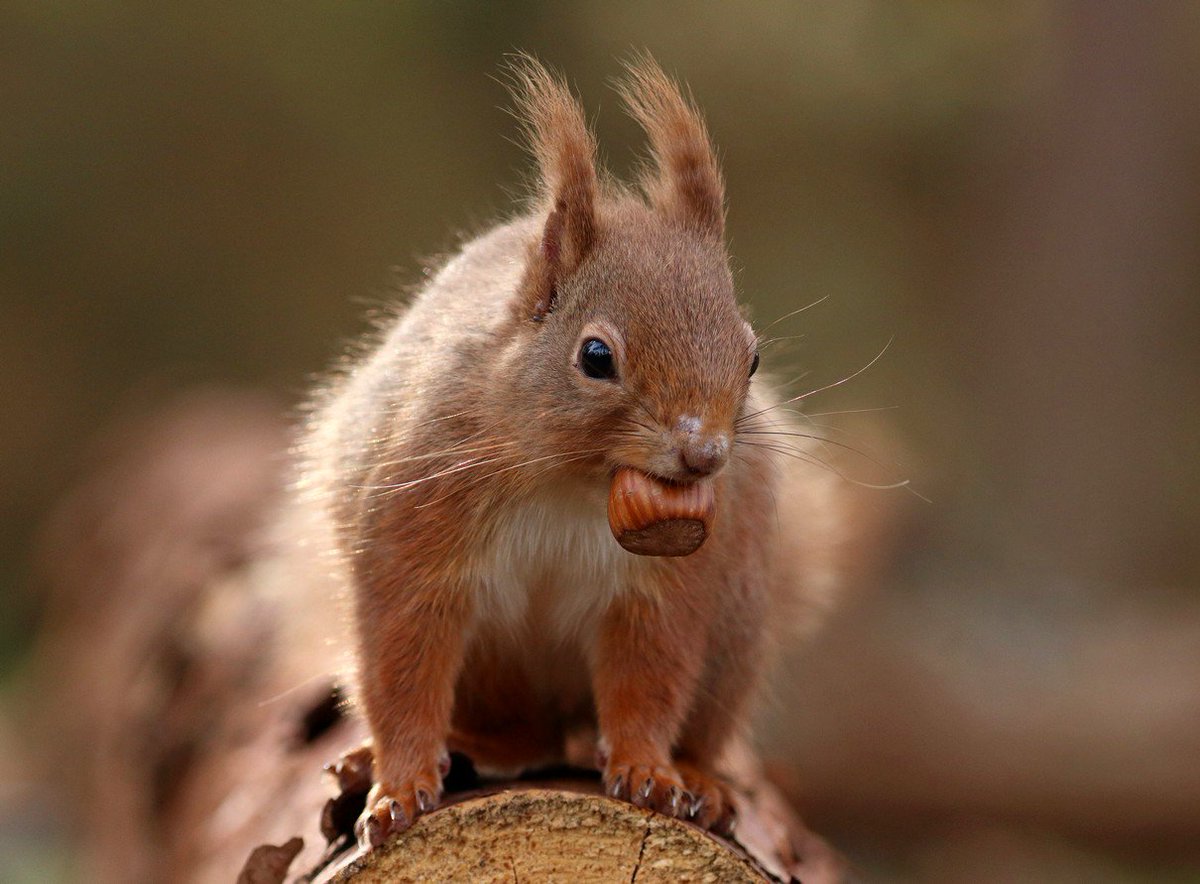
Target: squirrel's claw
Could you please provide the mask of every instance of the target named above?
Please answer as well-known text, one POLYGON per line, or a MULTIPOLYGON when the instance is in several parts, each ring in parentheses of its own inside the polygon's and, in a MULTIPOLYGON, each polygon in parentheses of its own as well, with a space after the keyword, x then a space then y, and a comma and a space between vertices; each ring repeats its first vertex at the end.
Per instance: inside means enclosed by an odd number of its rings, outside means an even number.
POLYGON ((341 793, 359 793, 366 792, 372 787, 373 747, 368 743, 346 753, 338 761, 325 764, 323 770, 333 776, 341 793))
POLYGON ((385 788, 380 783, 374 786, 368 796, 365 810, 354 828, 360 846, 365 849, 373 849, 385 843, 392 837, 410 828, 420 816, 436 809, 440 799, 440 782, 426 777, 398 788, 385 788))
POLYGON ((610 765, 605 775, 606 791, 608 795, 669 816, 684 819, 690 802, 683 799, 686 793, 683 781, 672 767, 664 765, 610 765))
POLYGON ((719 835, 727 836, 732 834, 736 820, 735 806, 729 788, 720 777, 685 762, 678 763, 680 773, 692 797, 687 809, 686 818, 719 835))

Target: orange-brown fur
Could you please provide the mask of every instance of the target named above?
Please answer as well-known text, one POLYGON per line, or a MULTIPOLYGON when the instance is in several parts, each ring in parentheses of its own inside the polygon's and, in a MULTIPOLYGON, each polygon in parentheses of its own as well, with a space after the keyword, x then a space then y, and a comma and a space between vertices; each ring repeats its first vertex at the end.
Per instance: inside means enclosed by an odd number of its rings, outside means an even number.
POLYGON ((351 591, 358 639, 358 692, 374 737, 374 787, 362 822, 364 840, 376 844, 436 804, 446 748, 465 750, 481 768, 514 769, 559 760, 570 731, 594 726, 602 739, 605 787, 613 794, 714 827, 728 824, 730 810, 716 761, 744 723, 781 623, 808 614, 787 604, 808 586, 819 597, 831 582, 835 530, 822 526, 829 478, 815 471, 798 472, 778 452, 742 440, 750 427, 779 426, 784 416, 766 382, 749 378, 756 340, 739 312, 723 240, 724 186, 703 123, 672 82, 647 58, 632 65, 621 94, 650 137, 653 164, 641 180, 644 196, 602 182, 583 114, 568 90, 531 59, 514 65, 518 107, 542 176, 537 202, 529 212, 465 245, 386 331, 375 349, 333 382, 317 404, 306 443, 303 484, 322 495, 351 591), (687 558, 659 559, 627 554, 608 533, 604 507, 610 476, 621 465, 679 482, 696 479, 680 461, 686 447, 721 437, 733 444, 715 463, 717 511, 708 543, 687 558), (611 343, 620 370, 616 383, 583 377, 576 364, 580 342, 591 334, 611 343))

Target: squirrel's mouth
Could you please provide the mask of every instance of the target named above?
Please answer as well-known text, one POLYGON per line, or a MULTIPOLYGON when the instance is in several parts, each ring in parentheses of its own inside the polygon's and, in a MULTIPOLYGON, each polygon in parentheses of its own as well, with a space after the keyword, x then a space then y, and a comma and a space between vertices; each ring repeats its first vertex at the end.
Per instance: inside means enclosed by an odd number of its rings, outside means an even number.
POLYGON ((707 478, 688 483, 672 482, 631 467, 619 467, 612 476, 609 495, 608 512, 610 528, 618 543, 628 551, 639 555, 658 556, 684 556, 695 552, 708 538, 715 512, 715 500, 713 482, 707 478))

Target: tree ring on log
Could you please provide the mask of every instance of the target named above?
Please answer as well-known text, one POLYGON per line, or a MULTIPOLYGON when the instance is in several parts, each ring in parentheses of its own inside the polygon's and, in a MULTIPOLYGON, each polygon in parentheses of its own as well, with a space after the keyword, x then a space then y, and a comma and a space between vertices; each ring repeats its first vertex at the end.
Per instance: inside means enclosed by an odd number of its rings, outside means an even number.
POLYGON ((518 881, 627 882, 635 879, 641 884, 664 884, 668 882, 762 882, 771 881, 747 855, 692 825, 607 797, 557 789, 523 789, 475 797, 447 806, 421 819, 409 830, 371 853, 359 853, 340 864, 328 880, 340 882, 447 881, 518 881))

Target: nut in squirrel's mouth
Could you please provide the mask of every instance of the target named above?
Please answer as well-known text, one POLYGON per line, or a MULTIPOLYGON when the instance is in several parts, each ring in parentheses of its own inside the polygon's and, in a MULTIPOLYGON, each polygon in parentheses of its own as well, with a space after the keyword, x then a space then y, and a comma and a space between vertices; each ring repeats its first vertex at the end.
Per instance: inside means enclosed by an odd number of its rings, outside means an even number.
POLYGON ((649 556, 684 556, 695 552, 706 540, 710 532, 715 510, 714 482, 707 479, 685 484, 667 481, 631 467, 619 467, 611 479, 608 507, 609 525, 618 543, 629 552, 649 556))

